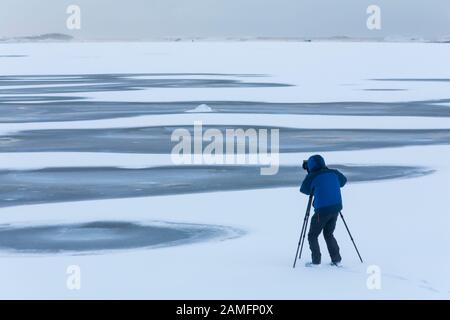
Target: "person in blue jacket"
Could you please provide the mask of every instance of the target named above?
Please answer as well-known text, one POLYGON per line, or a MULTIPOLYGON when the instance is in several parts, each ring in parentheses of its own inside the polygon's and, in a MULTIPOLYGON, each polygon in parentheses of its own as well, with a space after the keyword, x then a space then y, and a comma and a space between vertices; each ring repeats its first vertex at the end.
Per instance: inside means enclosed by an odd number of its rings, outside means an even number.
POLYGON ((327 168, 324 158, 319 155, 313 155, 308 159, 306 164, 308 173, 301 186, 300 191, 307 195, 313 194, 314 198, 313 205, 315 212, 311 219, 310 229, 308 235, 308 240, 312 255, 312 262, 306 264, 310 266, 320 265, 321 261, 321 254, 318 238, 322 230, 333 265, 339 265, 341 261, 339 247, 333 233, 334 232, 338 216, 343 207, 342 202, 342 198, 340 189, 346 184, 347 180, 345 176, 337 170, 327 168))

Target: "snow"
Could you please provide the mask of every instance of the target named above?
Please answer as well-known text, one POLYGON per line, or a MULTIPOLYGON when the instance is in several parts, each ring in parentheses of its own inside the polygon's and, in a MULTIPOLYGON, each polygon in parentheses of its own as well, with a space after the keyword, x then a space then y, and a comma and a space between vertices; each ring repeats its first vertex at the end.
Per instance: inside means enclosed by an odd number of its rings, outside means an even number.
MULTIPOLYGON (((303 268, 309 254, 307 246, 294 271, 292 264, 307 200, 294 188, 285 188, 44 204, 0 208, 0 224, 51 224, 93 221, 157 221, 222 225, 243 230, 245 234, 235 239, 153 249, 137 249, 88 255, 0 253, 0 298, 44 298, 75 299, 79 298, 228 299, 448 299, 450 295, 450 257, 448 253, 450 219, 447 210, 450 185, 450 146, 416 146, 367 150, 322 152, 329 163, 368 165, 413 165, 433 168, 437 172, 423 177, 351 184, 343 189, 345 217, 365 262, 361 264, 340 220, 337 225, 336 236, 341 247, 344 268, 337 269, 325 266, 319 269, 303 268), (79 265, 82 273, 81 290, 68 290, 66 268, 71 265, 79 265), (380 290, 369 290, 367 286, 367 266, 378 265, 382 273, 380 290)), ((243 88, 151 89, 134 91, 61 94, 105 101, 209 101, 231 100, 301 102, 314 101, 399 101, 448 99, 448 82, 373 82, 368 79, 387 78, 450 78, 449 45, 413 43, 212 43, 132 43, 2 44, 0 48, 8 54, 24 54, 25 58, 0 60, 3 75, 49 74, 194 72, 246 74, 267 74, 267 78, 249 77, 245 81, 290 83, 297 86, 277 88, 243 88), (360 89, 393 86, 407 91, 368 92, 360 89)), ((253 115, 206 113, 199 113, 63 122, 0 124, 0 134, 23 130, 107 128, 186 124, 191 125, 195 119, 210 124, 266 125, 306 128, 356 128, 399 129, 450 128, 450 120, 446 118, 321 116, 309 115, 253 115)), ((0 169, 21 169, 78 166, 146 167, 170 164, 170 155, 73 153, 0 153, 0 169)), ((296 164, 315 151, 308 153, 281 154, 281 164, 296 164)), ((324 263, 328 262, 325 243, 320 239, 324 263)))
POLYGON ((205 104, 202 104, 191 110, 186 111, 188 112, 195 113, 202 113, 211 112, 213 111, 211 107, 209 105, 205 104))

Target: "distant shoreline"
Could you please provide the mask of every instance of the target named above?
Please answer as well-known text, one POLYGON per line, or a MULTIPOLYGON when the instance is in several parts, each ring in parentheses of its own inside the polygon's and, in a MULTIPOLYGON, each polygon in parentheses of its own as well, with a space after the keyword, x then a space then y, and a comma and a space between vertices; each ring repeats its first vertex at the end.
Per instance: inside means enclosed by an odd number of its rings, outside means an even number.
POLYGON ((450 43, 450 36, 433 39, 426 39, 419 37, 404 37, 400 36, 384 37, 355 37, 343 36, 321 37, 231 37, 160 37, 140 39, 139 38, 133 39, 114 38, 108 39, 104 38, 96 39, 84 39, 76 38, 70 35, 57 33, 49 33, 47 34, 17 37, 0 37, 0 43, 68 43, 73 42, 80 43, 96 43, 119 42, 141 43, 148 42, 166 42, 170 43, 175 42, 294 42, 298 43, 319 42, 326 42, 355 43, 355 42, 368 43, 450 43))

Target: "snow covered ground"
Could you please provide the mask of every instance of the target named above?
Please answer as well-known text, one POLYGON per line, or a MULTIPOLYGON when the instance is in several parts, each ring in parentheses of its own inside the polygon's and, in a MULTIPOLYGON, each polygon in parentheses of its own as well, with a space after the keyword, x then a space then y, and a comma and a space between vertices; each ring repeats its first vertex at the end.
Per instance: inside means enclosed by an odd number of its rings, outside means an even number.
MULTIPOLYGON (((128 235, 109 229, 69 228, 92 222, 116 222, 115 226, 145 225, 174 228, 181 226, 195 238, 195 229, 222 231, 212 236, 154 247, 151 241, 139 247, 57 253, 50 251, 23 252, 0 246, 0 298, 94 298, 209 299, 213 298, 282 299, 448 299, 450 295, 450 219, 447 208, 450 185, 450 145, 440 138, 450 129, 450 119, 446 114, 450 81, 449 44, 399 43, 209 43, 116 43, 4 44, 0 46, 0 55, 17 55, 13 58, 0 58, 0 107, 11 112, 0 126, 0 171, 8 170, 11 180, 19 170, 68 167, 81 169, 99 167, 142 168, 171 165, 170 155, 149 153, 105 153, 49 150, 46 140, 37 140, 38 144, 47 148, 45 152, 10 151, 11 135, 25 133, 37 136, 47 130, 146 128, 159 126, 192 125, 196 119, 210 125, 240 125, 282 127, 306 129, 336 129, 335 143, 344 140, 341 129, 414 130, 414 138, 397 147, 387 145, 372 149, 362 144, 352 149, 325 148, 320 151, 329 163, 350 166, 401 166, 424 167, 435 171, 422 176, 350 183, 344 190, 344 215, 366 263, 359 262, 341 220, 337 224, 336 236, 340 244, 345 268, 337 269, 326 266, 328 260, 325 244, 321 241, 324 265, 318 270, 301 267, 309 255, 308 248, 294 271, 292 265, 307 199, 294 187, 168 195, 10 206, 6 202, 0 203, 0 239, 14 230, 19 242, 43 234, 30 232, 41 226, 51 233, 35 241, 43 244, 53 241, 102 241, 128 235), (224 113, 214 106, 214 100, 224 105, 229 102, 316 103, 317 114, 266 110, 260 114, 240 113, 237 106, 224 113), (188 108, 168 112, 129 114, 119 105, 113 114, 94 107, 96 102, 148 102, 150 111, 153 102, 186 102, 188 108), (371 114, 350 115, 322 114, 320 105, 333 102, 350 109, 357 102, 370 109, 376 101, 384 108, 371 114), (81 290, 68 290, 66 269, 70 264, 81 267, 81 290), (372 291, 367 285, 367 268, 374 265, 381 269, 381 289, 372 291), (86 117, 78 118, 69 101, 88 101, 86 117), (417 103, 400 116, 389 103, 417 103), (437 115, 420 116, 422 106, 441 106, 437 115), (53 120, 46 107, 69 118, 53 120), (17 226, 28 227, 23 235, 15 231, 17 226), (199 112, 193 112, 192 101, 198 102, 199 112), (423 135, 429 128, 442 130, 423 135), (71 111, 76 121, 69 121, 71 111), (27 120, 28 113, 33 113, 32 120, 27 120)), ((280 154, 281 165, 296 165, 319 149, 280 154)), ((44 186, 51 185, 54 180, 35 175, 30 184, 38 181, 44 186)), ((387 140, 399 132, 385 130, 387 140)), ((7 186, 0 186, 1 192, 8 193, 7 186)), ((367 142, 376 139, 368 133, 367 142)), ((177 188, 168 181, 167 188, 177 188)))

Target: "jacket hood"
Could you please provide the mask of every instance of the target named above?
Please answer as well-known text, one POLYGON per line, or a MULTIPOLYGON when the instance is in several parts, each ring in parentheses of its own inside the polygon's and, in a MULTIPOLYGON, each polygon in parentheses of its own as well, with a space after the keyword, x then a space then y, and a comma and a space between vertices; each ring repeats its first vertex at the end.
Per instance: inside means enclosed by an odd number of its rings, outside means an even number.
POLYGON ((326 166, 325 161, 323 157, 319 155, 314 155, 310 157, 307 162, 309 171, 311 172, 318 171, 322 169, 326 168, 326 166))

